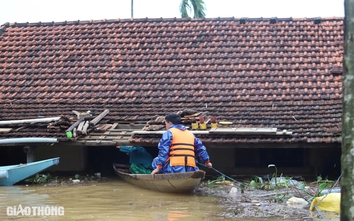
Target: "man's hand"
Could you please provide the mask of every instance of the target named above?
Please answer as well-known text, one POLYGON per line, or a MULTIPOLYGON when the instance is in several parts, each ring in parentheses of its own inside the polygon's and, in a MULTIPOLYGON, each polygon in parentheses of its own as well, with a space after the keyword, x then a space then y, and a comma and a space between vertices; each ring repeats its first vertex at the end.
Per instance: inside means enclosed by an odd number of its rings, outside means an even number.
POLYGON ((116 146, 116 148, 120 149, 122 147, 120 146, 116 146))
POLYGON ((213 163, 209 162, 204 165, 208 168, 212 168, 212 164, 213 163))
POLYGON ((154 178, 155 174, 157 174, 158 173, 160 169, 158 167, 151 172, 152 178, 154 178))

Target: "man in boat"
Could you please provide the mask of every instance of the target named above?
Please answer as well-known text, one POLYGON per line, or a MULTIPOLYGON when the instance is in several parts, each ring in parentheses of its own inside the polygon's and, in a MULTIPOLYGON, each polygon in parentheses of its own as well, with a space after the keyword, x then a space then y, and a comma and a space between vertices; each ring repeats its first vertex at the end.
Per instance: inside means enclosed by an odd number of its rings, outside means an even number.
POLYGON ((118 150, 119 148, 121 152, 123 152, 127 153, 130 157, 129 156, 130 169, 132 173, 137 174, 147 174, 151 173, 152 169, 152 162, 153 158, 150 153, 146 151, 144 147, 138 146, 117 146, 118 150))
POLYGON ((205 147, 199 139, 194 136, 194 134, 187 130, 185 126, 182 125, 181 121, 181 117, 177 114, 170 114, 165 117, 166 132, 162 136, 158 145, 158 156, 153 160, 152 165, 154 169, 151 174, 152 174, 153 178, 156 173, 172 173, 191 172, 199 170, 196 164, 196 158, 200 162, 204 162, 207 168, 212 168, 212 164, 210 161, 210 159, 205 147))

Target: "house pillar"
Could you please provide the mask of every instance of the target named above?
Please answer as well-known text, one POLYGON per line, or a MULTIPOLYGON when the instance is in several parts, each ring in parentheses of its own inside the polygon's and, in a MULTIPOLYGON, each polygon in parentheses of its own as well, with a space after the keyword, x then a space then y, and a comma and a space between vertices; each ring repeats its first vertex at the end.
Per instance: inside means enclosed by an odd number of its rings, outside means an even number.
POLYGON ((24 149, 24 151, 27 155, 27 163, 34 162, 35 160, 34 147, 30 146, 24 146, 23 151, 24 149))

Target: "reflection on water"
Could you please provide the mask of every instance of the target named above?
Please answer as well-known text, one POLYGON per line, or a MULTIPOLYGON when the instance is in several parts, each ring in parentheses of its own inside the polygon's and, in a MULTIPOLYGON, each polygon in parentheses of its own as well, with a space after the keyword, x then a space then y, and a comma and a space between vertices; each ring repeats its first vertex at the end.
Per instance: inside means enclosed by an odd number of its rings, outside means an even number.
POLYGON ((103 182, 90 184, 82 186, 78 185, 64 186, 18 185, 7 187, 0 187, 0 220, 128 220, 137 220, 178 221, 201 220, 205 221, 214 220, 227 220, 219 215, 225 212, 226 208, 219 203, 220 198, 213 196, 198 196, 194 194, 172 194, 156 192, 139 188, 126 183, 118 178, 114 179, 112 178, 103 182), (8 206, 17 207, 21 204, 22 207, 41 206, 60 206, 64 207, 65 212, 64 216, 9 216, 5 213, 8 206))

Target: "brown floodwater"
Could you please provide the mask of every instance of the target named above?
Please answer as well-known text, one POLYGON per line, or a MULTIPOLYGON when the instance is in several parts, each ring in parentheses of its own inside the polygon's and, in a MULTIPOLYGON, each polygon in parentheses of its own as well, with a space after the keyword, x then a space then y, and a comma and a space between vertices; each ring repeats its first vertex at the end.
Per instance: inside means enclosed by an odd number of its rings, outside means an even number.
POLYGON ((6 187, 0 187, 0 220, 122 220, 127 221, 132 220, 137 221, 141 220, 145 221, 152 220, 162 221, 217 220, 225 220, 225 205, 219 204, 219 197, 211 196, 201 196, 194 193, 186 194, 171 194, 156 192, 139 188, 126 183, 118 178, 110 178, 103 182, 73 185, 48 186, 40 185, 17 185, 6 187), (34 216, 32 211, 30 216, 20 212, 19 208, 23 209, 31 206, 40 207, 49 206, 51 207, 60 206, 64 208, 64 216, 59 216, 46 215, 34 216), (8 210, 8 207, 15 208, 19 214, 10 216, 13 210, 8 210))
MULTIPOLYGON (((207 192, 195 191, 189 194, 173 194, 157 192, 143 189, 124 182, 118 178, 107 178, 99 182, 82 184, 68 185, 17 185, 6 187, 0 187, 0 220, 94 220, 151 221, 201 221, 224 220, 285 220, 296 220, 301 217, 282 216, 265 218, 265 217, 241 219, 234 214, 239 210, 240 201, 235 201, 225 198, 223 194, 228 194, 227 191, 222 194, 213 194, 213 191, 207 192), (34 215, 33 211, 28 215, 25 210, 19 211, 19 209, 29 209, 29 207, 47 207, 56 208, 60 207, 63 209, 55 216, 43 213, 34 215), (14 215, 14 210, 19 213, 14 215)), ((250 203, 245 207, 249 207, 252 211, 257 208, 250 203)), ((312 220, 306 213, 306 217, 312 220)))

